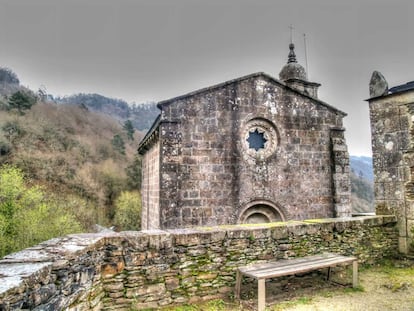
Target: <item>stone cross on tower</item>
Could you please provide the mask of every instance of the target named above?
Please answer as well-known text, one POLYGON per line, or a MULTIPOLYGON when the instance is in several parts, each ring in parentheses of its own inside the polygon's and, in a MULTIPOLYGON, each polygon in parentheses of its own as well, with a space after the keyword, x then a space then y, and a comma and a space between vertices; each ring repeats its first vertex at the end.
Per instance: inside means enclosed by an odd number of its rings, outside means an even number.
POLYGON ((294 28, 292 24, 289 26, 290 32, 290 43, 293 44, 293 32, 294 28))

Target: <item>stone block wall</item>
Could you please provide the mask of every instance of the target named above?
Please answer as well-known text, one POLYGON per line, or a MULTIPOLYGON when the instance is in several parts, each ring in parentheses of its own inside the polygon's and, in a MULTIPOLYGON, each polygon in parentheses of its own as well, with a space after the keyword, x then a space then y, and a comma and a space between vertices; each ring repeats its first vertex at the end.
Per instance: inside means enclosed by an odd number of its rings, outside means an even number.
POLYGON ((296 257, 328 251, 357 256, 360 262, 370 264, 397 253, 397 234, 394 215, 341 219, 327 219, 253 225, 228 226, 192 229, 72 235, 61 239, 55 239, 5 257, 0 263, 0 310, 5 311, 22 309, 35 310, 135 310, 160 307, 165 305, 189 303, 230 296, 234 289, 236 267, 253 262, 296 257))
POLYGON ((332 167, 333 175, 332 179, 333 181, 333 185, 334 203, 335 207, 334 212, 334 217, 350 217, 353 211, 348 207, 352 205, 350 200, 351 196, 351 185, 349 177, 349 156, 345 140, 343 128, 331 128, 331 137, 333 168, 332 167))
POLYGON ((375 206, 377 214, 389 214, 396 215, 398 220, 399 240, 400 250, 405 253, 409 251, 412 240, 413 233, 410 228, 413 228, 414 220, 414 172, 414 134, 413 126, 414 116, 414 91, 398 94, 374 98, 369 100, 372 137, 374 180, 375 206))
POLYGON ((142 161, 142 170, 143 174, 141 192, 142 202, 141 229, 155 228, 159 228, 160 224, 160 210, 159 206, 160 194, 160 147, 159 140, 152 145, 150 150, 144 154, 142 161))
POLYGON ((349 178, 349 162, 342 121, 345 114, 318 100, 298 93, 266 75, 259 73, 160 103, 161 113, 160 133, 161 155, 161 187, 160 208, 162 212, 160 228, 164 229, 242 223, 255 210, 263 211, 263 215, 273 212, 270 219, 295 220, 315 218, 350 216, 351 210, 349 200, 350 195, 349 178), (248 143, 249 133, 258 130, 266 140, 264 146, 255 151, 248 143))

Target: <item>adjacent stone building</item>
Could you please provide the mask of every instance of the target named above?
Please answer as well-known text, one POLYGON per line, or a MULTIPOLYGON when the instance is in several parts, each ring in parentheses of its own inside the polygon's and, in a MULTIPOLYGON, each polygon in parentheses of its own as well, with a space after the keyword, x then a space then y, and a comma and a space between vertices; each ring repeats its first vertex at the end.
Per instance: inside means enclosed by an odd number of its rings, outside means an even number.
POLYGON ((382 75, 378 72, 373 72, 370 84, 370 96, 369 103, 372 137, 373 165, 375 178, 374 183, 376 213, 380 215, 397 215, 399 234, 399 247, 401 252, 405 253, 409 252, 413 234, 412 230, 414 223, 414 118, 414 81, 388 89, 388 85, 382 75))
POLYGON ((161 113, 140 144, 138 151, 142 156, 142 229, 158 229, 242 223, 254 223, 319 218, 351 216, 350 199, 349 160, 344 134, 343 119, 347 114, 318 99, 317 91, 320 84, 308 81, 304 68, 297 63, 293 44, 291 44, 287 63, 280 72, 280 81, 264 73, 256 73, 229 81, 158 103, 161 113))

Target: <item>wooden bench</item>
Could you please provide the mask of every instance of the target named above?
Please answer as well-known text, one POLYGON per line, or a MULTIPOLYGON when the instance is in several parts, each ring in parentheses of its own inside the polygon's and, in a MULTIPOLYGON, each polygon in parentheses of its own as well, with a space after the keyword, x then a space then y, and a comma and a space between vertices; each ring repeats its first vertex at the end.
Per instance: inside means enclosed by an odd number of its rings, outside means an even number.
POLYGON ((243 275, 253 278, 258 279, 258 311, 263 311, 265 308, 265 279, 297 274, 325 268, 328 268, 328 281, 330 276, 331 268, 338 265, 348 265, 353 264, 353 286, 354 288, 358 286, 358 262, 356 257, 344 256, 331 253, 326 253, 318 255, 310 256, 300 258, 281 260, 270 262, 253 264, 237 268, 235 296, 238 300, 240 297, 240 288, 243 275))

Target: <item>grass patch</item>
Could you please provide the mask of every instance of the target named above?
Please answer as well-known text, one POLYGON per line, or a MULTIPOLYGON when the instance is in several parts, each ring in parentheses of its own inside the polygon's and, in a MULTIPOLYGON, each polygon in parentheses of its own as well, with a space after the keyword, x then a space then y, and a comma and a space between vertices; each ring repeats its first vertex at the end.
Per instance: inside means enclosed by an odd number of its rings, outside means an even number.
POLYGON ((365 291, 365 290, 363 286, 359 285, 356 287, 349 287, 344 289, 344 292, 347 293, 366 292, 365 291))
POLYGON ((414 265, 410 262, 402 260, 398 261, 389 259, 385 259, 377 266, 371 269, 374 271, 385 274, 393 281, 397 282, 408 277, 414 277, 414 265))
POLYGON ((202 303, 189 305, 191 304, 187 304, 180 306, 176 306, 163 308, 160 310, 167 311, 226 311, 237 310, 235 305, 231 304, 231 305, 225 302, 221 299, 217 299, 202 303))
POLYGON ((286 308, 295 306, 300 305, 306 305, 311 303, 313 298, 304 296, 294 300, 290 301, 283 302, 276 305, 272 307, 271 311, 281 311, 285 309, 286 308))

